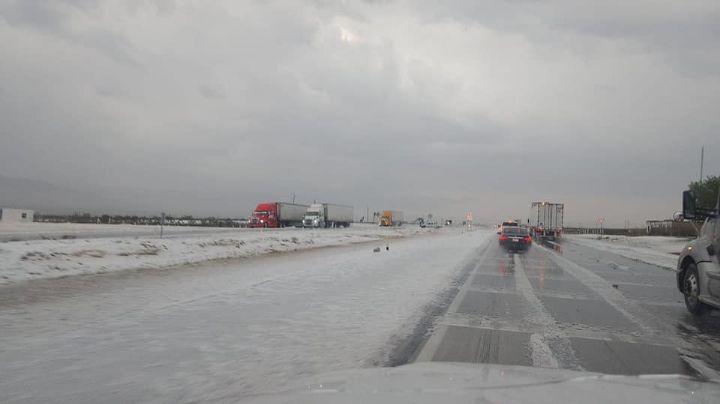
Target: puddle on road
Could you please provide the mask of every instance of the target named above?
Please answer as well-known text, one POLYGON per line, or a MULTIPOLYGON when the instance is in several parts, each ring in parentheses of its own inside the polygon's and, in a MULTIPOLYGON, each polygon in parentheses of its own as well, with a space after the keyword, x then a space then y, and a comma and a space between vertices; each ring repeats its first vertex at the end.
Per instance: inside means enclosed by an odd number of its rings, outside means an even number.
POLYGON ((528 310, 528 303, 521 295, 510 293, 489 292, 470 290, 466 294, 463 300, 458 307, 457 312, 492 318, 501 318, 505 320, 515 320, 522 323, 528 310))
POLYGON ((609 304, 601 300, 592 300, 554 297, 542 295, 538 297, 553 318, 560 322, 570 324, 584 324, 595 327, 619 330, 623 332, 635 332, 639 330, 637 326, 609 304))
POLYGON ((692 375, 696 373, 683 361, 675 347, 616 341, 611 341, 581 338, 570 338, 573 349, 586 370, 608 374, 624 374, 628 375, 649 374, 681 374, 692 375))
POLYGON ((557 279, 541 277, 528 277, 533 289, 540 293, 544 292, 549 293, 556 293, 569 296, 600 299, 599 295, 578 281, 573 279, 557 279))
POLYGON ((474 277, 472 285, 473 287, 478 288, 502 291, 512 291, 516 290, 516 283, 514 275, 515 274, 509 273, 499 275, 493 274, 478 274, 474 277))
POLYGON ((449 326, 445 334, 448 341, 454 341, 454 344, 442 344, 433 357, 433 361, 454 362, 487 363, 507 365, 533 366, 530 348, 530 333, 505 331, 489 329, 449 326))

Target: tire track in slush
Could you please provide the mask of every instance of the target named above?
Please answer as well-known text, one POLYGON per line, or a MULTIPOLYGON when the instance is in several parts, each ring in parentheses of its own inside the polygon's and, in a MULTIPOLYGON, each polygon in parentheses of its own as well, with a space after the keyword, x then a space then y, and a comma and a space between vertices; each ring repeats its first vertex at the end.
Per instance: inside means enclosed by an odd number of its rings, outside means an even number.
POLYGON ((412 332, 395 340, 390 342, 391 350, 386 354, 381 355, 382 359, 372 361, 371 366, 392 367, 402 366, 414 361, 435 329, 435 325, 438 320, 444 317, 452 303, 477 266, 481 263, 484 253, 491 243, 487 242, 482 246, 476 249, 457 275, 453 278, 448 287, 437 295, 430 303, 423 308, 423 315, 415 324, 412 332))

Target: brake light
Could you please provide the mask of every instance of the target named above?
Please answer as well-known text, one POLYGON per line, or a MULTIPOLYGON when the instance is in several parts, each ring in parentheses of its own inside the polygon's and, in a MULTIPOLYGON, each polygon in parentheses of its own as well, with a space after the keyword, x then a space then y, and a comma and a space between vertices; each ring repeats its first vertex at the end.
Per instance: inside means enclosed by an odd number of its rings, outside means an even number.
POLYGON ((503 234, 501 234, 499 238, 500 241, 504 241, 509 239, 508 238, 507 235, 503 234))
POLYGON ((524 237, 524 241, 527 243, 531 243, 532 239, 531 236, 527 235, 529 236, 526 236, 524 237))

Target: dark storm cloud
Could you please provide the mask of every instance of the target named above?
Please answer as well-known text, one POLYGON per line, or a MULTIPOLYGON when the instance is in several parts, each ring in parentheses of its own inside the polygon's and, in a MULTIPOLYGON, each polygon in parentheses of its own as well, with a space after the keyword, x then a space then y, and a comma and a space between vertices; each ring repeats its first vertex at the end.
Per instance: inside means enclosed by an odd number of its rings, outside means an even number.
POLYGON ((587 40, 573 41, 572 36, 609 40, 634 46, 638 52, 656 53, 665 58, 665 63, 686 74, 697 75, 718 75, 718 46, 716 38, 720 37, 720 5, 713 0, 678 3, 652 0, 627 1, 617 0, 587 2, 570 0, 540 1, 530 0, 512 1, 489 1, 423 2, 422 13, 428 21, 450 20, 466 24, 479 24, 501 31, 526 35, 539 44, 552 47, 573 47, 579 50, 593 43, 587 40))
MULTIPOLYGON (((323 200, 364 206, 459 217, 469 208, 482 220, 524 215, 531 199, 565 199, 570 221, 591 221, 600 214, 617 223, 669 216, 678 206, 677 195, 697 173, 697 151, 703 143, 712 157, 719 120, 715 110, 720 96, 717 1, 657 2, 492 1, 420 2, 390 1, 350 2, 311 1, 303 2, 27 1, 0 1, 0 134, 0 175, 42 180, 89 196, 85 208, 142 211, 176 210, 185 213, 245 216, 258 200, 289 199, 294 192, 301 201, 323 200)), ((705 172, 718 172, 720 161, 708 157, 705 172)), ((22 203, 23 196, 13 195, 12 203, 22 203)))
POLYGON ((131 54, 130 46, 120 34, 102 28, 90 27, 79 29, 73 26, 73 18, 79 16, 92 18, 98 10, 99 0, 65 0, 59 1, 27 0, 8 0, 0 6, 0 13, 2 17, 8 24, 21 30, 35 30, 44 34, 63 39, 78 46, 90 48, 102 53, 120 63, 137 63, 131 54))

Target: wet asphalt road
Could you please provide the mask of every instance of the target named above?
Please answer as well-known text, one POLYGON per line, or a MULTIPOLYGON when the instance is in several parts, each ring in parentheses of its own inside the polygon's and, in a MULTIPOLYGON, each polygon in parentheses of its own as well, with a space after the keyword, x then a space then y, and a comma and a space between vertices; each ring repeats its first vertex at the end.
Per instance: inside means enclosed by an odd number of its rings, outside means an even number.
POLYGON ((575 369, 611 374, 685 374, 716 379, 720 368, 720 317, 717 312, 700 318, 690 315, 685 309, 682 296, 675 286, 675 272, 565 241, 561 246, 534 246, 525 253, 508 253, 492 242, 476 256, 474 268, 429 339, 417 354, 416 361, 445 361, 515 365, 575 369))
POLYGON ((0 288, 0 402, 223 402, 274 389, 278 383, 335 370, 375 366, 396 366, 415 361, 450 361, 574 369, 613 374, 683 374, 716 378, 720 369, 720 312, 697 318, 687 313, 671 271, 565 241, 560 252, 536 245, 524 254, 507 253, 498 246, 494 233, 455 233, 396 241, 390 250, 372 254, 370 245, 362 245, 176 268, 170 271, 139 271, 38 281, 0 288))

